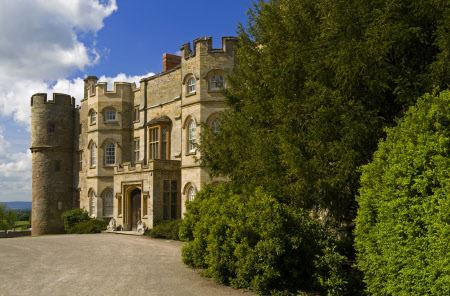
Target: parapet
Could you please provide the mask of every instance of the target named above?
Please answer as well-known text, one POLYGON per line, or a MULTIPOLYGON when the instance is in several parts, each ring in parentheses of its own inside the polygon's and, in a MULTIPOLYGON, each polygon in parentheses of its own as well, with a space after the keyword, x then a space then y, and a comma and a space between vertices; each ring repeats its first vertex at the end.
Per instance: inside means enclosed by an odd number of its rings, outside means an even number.
POLYGON ((222 37, 222 48, 213 48, 212 41, 212 37, 208 36, 204 37, 198 38, 193 41, 193 46, 191 50, 191 43, 186 43, 182 45, 181 49, 182 56, 185 60, 190 58, 196 56, 197 53, 225 53, 232 54, 234 51, 234 47, 238 39, 235 37, 222 37))
POLYGON ((53 95, 52 100, 48 100, 47 97, 47 93, 37 93, 31 96, 31 106, 35 105, 36 104, 41 104, 64 105, 74 107, 75 107, 75 98, 74 98, 67 94, 59 93, 53 93, 53 95))

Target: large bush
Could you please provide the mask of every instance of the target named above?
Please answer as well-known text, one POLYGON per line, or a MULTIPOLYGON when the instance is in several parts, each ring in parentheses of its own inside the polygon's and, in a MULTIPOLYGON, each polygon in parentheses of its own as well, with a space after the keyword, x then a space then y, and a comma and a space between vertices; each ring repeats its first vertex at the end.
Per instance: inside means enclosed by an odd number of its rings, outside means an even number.
POLYGON ((171 221, 164 221, 157 224, 153 227, 153 229, 146 231, 146 233, 145 234, 151 237, 156 238, 162 238, 174 240, 179 240, 179 229, 181 222, 181 220, 175 220, 171 221))
POLYGON ((77 224, 72 228, 71 229, 69 233, 76 234, 84 234, 95 233, 99 233, 107 229, 107 225, 106 221, 98 219, 89 219, 91 220, 83 221, 77 224))
POLYGON ((90 219, 88 212, 86 210, 77 208, 79 209, 74 209, 66 211, 62 214, 63 222, 64 220, 64 228, 67 233, 72 233, 72 229, 78 224, 85 221, 89 221, 90 219))
POLYGON ((363 271, 368 293, 372 295, 450 295, 450 108, 450 92, 446 91, 437 96, 427 95, 421 98, 415 106, 411 108, 397 126, 387 130, 387 139, 381 142, 371 163, 363 167, 361 180, 362 186, 358 199, 359 208, 356 220, 356 243, 358 267, 363 271))
POLYGON ((344 258, 328 245, 325 239, 326 235, 320 225, 310 218, 309 213, 300 209, 295 211, 258 189, 252 194, 235 194, 227 183, 213 187, 208 187, 197 194, 195 200, 187 204, 188 212, 180 228, 180 237, 188 242, 183 249, 183 261, 192 267, 204 269, 205 274, 214 278, 218 281, 236 287, 248 287, 261 294, 297 292, 299 290, 326 290, 333 295, 344 295, 343 288, 347 283, 341 270, 344 258))
POLYGON ((104 230, 106 230, 107 224, 105 221, 97 219, 93 219, 89 217, 89 215, 86 210, 82 209, 75 209, 64 212, 62 216, 64 223, 65 232, 74 234, 91 233, 99 233, 104 230))

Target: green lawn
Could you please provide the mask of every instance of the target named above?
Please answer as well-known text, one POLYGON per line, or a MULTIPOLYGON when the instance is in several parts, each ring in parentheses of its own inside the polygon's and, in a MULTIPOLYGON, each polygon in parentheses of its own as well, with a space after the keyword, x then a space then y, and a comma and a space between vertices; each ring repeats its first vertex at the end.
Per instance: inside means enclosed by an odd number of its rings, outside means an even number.
POLYGON ((30 221, 16 221, 15 225, 15 229, 18 230, 24 230, 29 228, 30 226, 30 221))

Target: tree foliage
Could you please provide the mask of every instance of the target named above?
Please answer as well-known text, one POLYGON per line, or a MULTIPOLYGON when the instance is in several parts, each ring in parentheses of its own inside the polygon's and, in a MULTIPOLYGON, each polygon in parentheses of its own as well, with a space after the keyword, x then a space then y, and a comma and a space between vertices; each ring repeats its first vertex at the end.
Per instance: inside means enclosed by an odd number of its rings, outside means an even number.
POLYGON ((411 108, 397 126, 387 130, 387 139, 381 142, 371 163, 363 167, 361 181, 362 185, 358 199, 359 207, 356 223, 356 248, 358 252, 358 265, 363 272, 369 295, 450 295, 450 289, 450 180, 449 176, 450 160, 450 92, 446 91, 437 96, 426 95, 418 101, 417 105, 411 108))
POLYGON ((254 193, 247 195, 234 193, 230 184, 223 184, 208 187, 197 194, 195 200, 187 204, 188 211, 180 226, 180 237, 187 242, 183 249, 183 261, 192 267, 205 269, 205 274, 220 282, 241 288, 250 288, 263 295, 274 293, 284 293, 289 295, 298 291, 328 291, 330 295, 347 295, 348 275, 340 269, 346 259, 333 249, 324 229, 306 211, 300 210, 293 211, 290 207, 258 189, 254 193))
POLYGON ((350 262, 354 259, 351 230, 357 207, 355 199, 359 186, 360 174, 358 167, 369 162, 380 138, 385 137, 384 128, 392 125, 423 93, 447 88, 450 82, 450 40, 448 32, 450 25, 450 2, 446 0, 373 0, 367 1, 295 0, 258 1, 249 13, 249 23, 247 28, 240 27, 235 69, 228 79, 227 101, 230 108, 222 114, 220 132, 216 134, 206 131, 202 134, 201 149, 203 163, 215 175, 228 176, 234 192, 249 197, 257 187, 293 211, 311 211, 338 244, 327 249, 336 251, 350 262))
POLYGON ((222 115, 221 130, 218 135, 205 134, 202 147, 202 161, 216 174, 228 175, 236 186, 253 188, 259 185, 276 197, 287 198, 289 202, 304 208, 321 207, 331 212, 334 218, 347 220, 354 217, 354 197, 358 187, 359 174, 356 168, 369 160, 379 138, 383 136, 383 127, 390 124, 423 93, 431 91, 436 87, 446 88, 450 83, 449 51, 450 1, 376 0, 378 1, 274 0, 258 3, 250 13, 249 28, 240 30, 235 72, 229 77, 228 101, 230 109, 222 115))
POLYGON ((17 220, 17 215, 14 210, 8 209, 7 209, 5 205, 0 203, 0 230, 6 231, 11 230, 15 228, 15 224, 17 220))

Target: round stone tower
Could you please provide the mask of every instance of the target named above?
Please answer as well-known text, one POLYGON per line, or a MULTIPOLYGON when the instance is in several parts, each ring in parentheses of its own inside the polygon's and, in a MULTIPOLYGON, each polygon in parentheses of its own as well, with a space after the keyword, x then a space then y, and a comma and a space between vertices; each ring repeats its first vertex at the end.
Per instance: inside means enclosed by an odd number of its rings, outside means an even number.
POLYGON ((32 235, 59 233, 64 231, 63 222, 61 216, 64 211, 72 208, 74 195, 73 186, 73 158, 75 121, 75 99, 68 95, 55 93, 52 100, 47 100, 47 94, 38 93, 31 97, 31 141, 32 163, 32 235))

